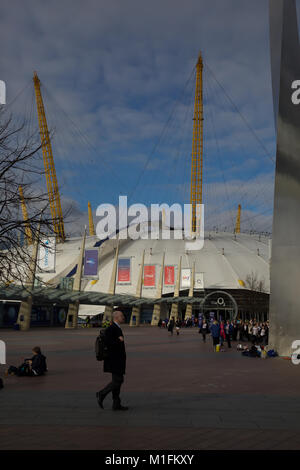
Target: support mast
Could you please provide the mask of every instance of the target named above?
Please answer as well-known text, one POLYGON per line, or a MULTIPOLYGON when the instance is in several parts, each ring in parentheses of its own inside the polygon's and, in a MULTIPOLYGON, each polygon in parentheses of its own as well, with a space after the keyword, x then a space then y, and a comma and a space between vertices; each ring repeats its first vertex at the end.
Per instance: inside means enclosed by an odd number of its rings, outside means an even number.
POLYGON ((193 135, 192 155, 191 176, 191 194, 192 216, 192 232, 197 232, 196 222, 197 224, 197 204, 202 204, 203 167, 203 62, 201 53, 200 53, 196 67, 196 88, 195 93, 193 135))
POLYGON ((237 216, 236 223, 235 232, 236 234, 240 234, 241 230, 241 206, 239 203, 237 216))
POLYGON ((35 71, 33 77, 36 100, 40 134, 41 140, 47 187, 49 198, 49 202, 52 220, 57 239, 59 241, 63 242, 65 239, 64 224, 59 192, 51 144, 49 134, 45 112, 40 86, 40 81, 35 71))
POLYGON ((88 202, 88 208, 89 224, 89 234, 90 236, 94 236, 95 234, 94 223, 93 221, 92 210, 90 202, 88 202))

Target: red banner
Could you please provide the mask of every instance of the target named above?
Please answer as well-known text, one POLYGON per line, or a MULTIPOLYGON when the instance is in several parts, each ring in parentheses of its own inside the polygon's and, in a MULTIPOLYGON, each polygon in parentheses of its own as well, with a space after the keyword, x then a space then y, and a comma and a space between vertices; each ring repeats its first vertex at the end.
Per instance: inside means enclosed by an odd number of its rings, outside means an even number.
POLYGON ((173 266, 165 266, 164 271, 164 285, 167 286, 173 286, 175 281, 175 267, 173 266))
POLYGON ((118 271, 117 282, 122 282, 129 283, 130 281, 130 258, 120 258, 118 261, 118 271))
POLYGON ((144 268, 144 286, 147 287, 155 287, 156 283, 155 274, 155 266, 151 265, 145 265, 144 268))

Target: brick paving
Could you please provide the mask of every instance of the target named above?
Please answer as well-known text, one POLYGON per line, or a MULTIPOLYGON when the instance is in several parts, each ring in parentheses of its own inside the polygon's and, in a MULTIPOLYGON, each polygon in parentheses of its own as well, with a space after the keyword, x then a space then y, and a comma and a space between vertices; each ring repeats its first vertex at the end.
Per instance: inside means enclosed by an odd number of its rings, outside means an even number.
MULTIPOLYGON (((31 378, 4 377, 5 388, 0 391, 0 449, 100 449, 139 450, 252 449, 279 449, 285 450, 300 449, 300 368, 283 359, 262 360, 242 357, 234 348, 223 353, 213 353, 210 337, 204 345, 196 329, 182 330, 179 337, 170 337, 166 331, 158 328, 142 327, 133 329, 125 325, 124 329, 128 359, 128 366, 122 393, 123 403, 130 406, 129 412, 120 413, 112 412, 110 396, 104 401, 105 410, 101 410, 96 403, 95 392, 104 386, 110 377, 102 372, 102 364, 96 361, 94 355, 94 342, 98 330, 92 329, 67 330, 59 329, 33 329, 26 333, 0 329, 0 338, 7 343, 7 364, 19 365, 23 358, 31 355, 31 348, 39 344, 47 356, 49 371, 47 376, 31 378)), ((4 375, 5 366, 0 366, 0 376, 4 375)))

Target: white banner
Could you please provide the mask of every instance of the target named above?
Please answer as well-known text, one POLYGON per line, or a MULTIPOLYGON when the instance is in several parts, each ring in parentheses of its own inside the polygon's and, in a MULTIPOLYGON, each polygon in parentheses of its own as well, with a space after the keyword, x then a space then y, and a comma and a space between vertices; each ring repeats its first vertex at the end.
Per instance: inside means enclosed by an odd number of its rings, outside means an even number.
POLYGON ((56 241, 55 237, 50 237, 48 238, 44 238, 42 239, 39 247, 38 264, 39 269, 43 271, 55 272, 56 245, 56 241))
POLYGON ((189 288, 190 287, 191 279, 191 269, 182 269, 181 272, 181 287, 185 288, 189 288))
POLYGON ((194 288, 197 289, 204 289, 204 273, 195 273, 195 281, 194 288))

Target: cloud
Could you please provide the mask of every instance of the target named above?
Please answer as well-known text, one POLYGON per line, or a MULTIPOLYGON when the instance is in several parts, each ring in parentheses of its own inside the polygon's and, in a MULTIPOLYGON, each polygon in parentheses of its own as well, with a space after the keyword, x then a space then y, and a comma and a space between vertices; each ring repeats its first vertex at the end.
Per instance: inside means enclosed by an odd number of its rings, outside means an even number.
MULTIPOLYGON (((205 177, 212 200, 227 199, 225 185, 233 208, 239 198, 251 210, 265 210, 262 201, 254 208, 252 198, 245 195, 245 173, 253 187, 252 192, 266 191, 266 187, 260 187, 259 174, 269 175, 273 167, 261 146, 232 107, 213 77, 219 81, 271 155, 275 155, 275 144, 269 59, 267 2, 242 0, 185 0, 154 0, 150 3, 137 1, 71 0, 44 2, 29 0, 25 2, 2 0, 0 16, 0 40, 2 45, 0 61, 1 78, 7 83, 8 102, 29 82, 29 86, 11 108, 14 112, 29 115, 32 105, 35 113, 31 81, 33 70, 37 70, 43 85, 42 89, 50 128, 55 130, 53 146, 58 178, 62 188, 63 197, 77 201, 79 211, 85 213, 88 199, 96 206, 100 201, 111 202, 122 191, 132 192, 138 184, 138 197, 142 197, 149 186, 160 185, 160 193, 156 195, 162 201, 168 197, 167 190, 170 180, 183 185, 190 170, 190 158, 192 138, 193 76, 187 84, 200 49, 212 74, 206 68, 205 89, 206 96, 204 129, 205 133, 205 177), (176 103, 176 110, 161 141, 159 139, 176 103), (148 158, 150 163, 141 177, 141 173, 148 158), (210 125, 213 120, 215 132, 210 125), (224 177, 226 184, 220 184, 224 177)), ((35 114, 31 125, 38 125, 35 114)), ((188 192, 182 191, 182 203, 188 192)), ((247 194, 251 194, 251 187, 247 187, 247 194)))

